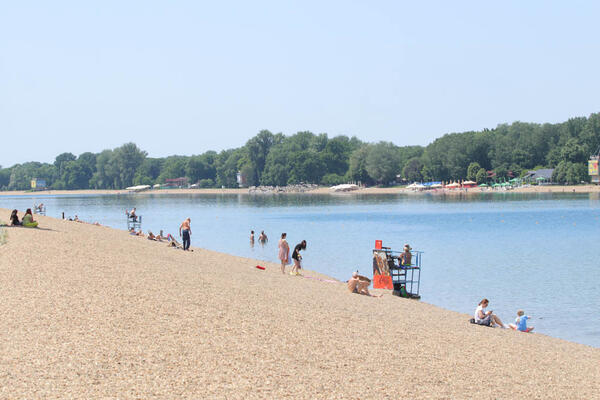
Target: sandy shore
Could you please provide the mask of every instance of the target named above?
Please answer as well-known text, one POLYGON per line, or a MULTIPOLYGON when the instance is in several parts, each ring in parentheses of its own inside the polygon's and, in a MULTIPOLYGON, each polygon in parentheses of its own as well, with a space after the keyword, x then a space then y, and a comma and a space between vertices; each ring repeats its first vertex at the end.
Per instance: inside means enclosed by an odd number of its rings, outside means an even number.
MULTIPOLYGON (((310 399, 463 399, 476 398, 593 399, 600 393, 600 350, 550 337, 469 325, 469 316, 386 294, 380 299, 348 294, 345 285, 280 274, 277 265, 263 263, 267 271, 255 269, 256 261, 200 249, 188 253, 113 229, 37 216, 43 229, 8 228, 8 242, 0 247, 0 264, 2 328, 0 332, 0 398, 111 398, 310 399)), ((202 244, 200 236, 192 238, 194 245, 202 244)), ((0 215, 8 217, 10 210, 0 209, 0 215)), ((321 276, 308 270, 305 275, 321 276)))
MULTIPOLYGON (((436 193, 453 194, 504 193, 600 193, 600 185, 579 185, 573 186, 551 185, 545 185, 541 186, 521 187, 506 191, 500 190, 494 191, 487 189, 474 188, 470 189, 449 189, 437 190, 436 193)), ((41 192, 13 191, 0 191, 0 196, 29 195, 119 195, 131 194, 126 190, 50 190, 41 192)), ((328 187, 322 187, 308 192, 303 192, 302 194, 362 195, 363 194, 393 194, 408 193, 412 194, 433 193, 430 191, 416 192, 412 190, 398 187, 391 187, 387 188, 373 187, 363 188, 357 191, 345 192, 331 192, 328 187)), ((241 188, 239 189, 169 189, 151 190, 135 193, 141 196, 152 194, 151 195, 179 194, 181 195, 198 194, 248 194, 248 189, 241 188)), ((298 194, 296 193, 283 193, 283 195, 290 194, 298 194)))

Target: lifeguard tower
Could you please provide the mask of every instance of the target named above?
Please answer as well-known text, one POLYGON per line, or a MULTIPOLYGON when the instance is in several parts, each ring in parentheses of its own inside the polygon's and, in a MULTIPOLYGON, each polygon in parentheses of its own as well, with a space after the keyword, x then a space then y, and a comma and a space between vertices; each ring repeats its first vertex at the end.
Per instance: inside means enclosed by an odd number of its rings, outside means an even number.
POLYGON ((589 174, 591 178, 591 182, 596 184, 600 184, 600 172, 599 168, 600 154, 600 148, 599 148, 594 155, 590 156, 590 158, 588 162, 588 174, 589 174))
POLYGON ((127 230, 130 231, 131 229, 138 230, 136 229, 141 229, 142 221, 142 216, 140 215, 132 215, 128 213, 126 213, 127 223, 127 230))
POLYGON ((400 256, 402 253, 383 246, 381 240, 376 240, 373 252, 373 287, 393 290, 392 294, 401 297, 416 299, 420 299, 420 277, 422 257, 423 252, 419 251, 411 250, 412 259, 410 265, 402 265, 400 256))
POLYGON ((40 204, 34 204, 33 211, 34 214, 44 215, 45 217, 46 213, 46 206, 42 203, 40 204))

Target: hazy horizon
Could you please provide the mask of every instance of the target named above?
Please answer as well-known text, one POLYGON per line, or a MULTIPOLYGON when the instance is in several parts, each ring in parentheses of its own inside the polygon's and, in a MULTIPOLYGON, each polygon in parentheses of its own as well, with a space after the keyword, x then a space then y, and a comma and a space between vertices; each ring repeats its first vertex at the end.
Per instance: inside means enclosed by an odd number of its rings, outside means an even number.
POLYGON ((215 3, 182 1, 166 4, 136 1, 125 3, 108 1, 98 5, 72 1, 5 3, 0 21, 0 133, 16 142, 0 158, 3 167, 30 161, 52 162, 61 152, 97 152, 133 141, 151 157, 198 154, 241 146, 262 129, 291 135, 299 131, 355 136, 366 142, 391 141, 398 145, 425 145, 447 133, 479 130, 513 122, 555 123, 599 111, 597 67, 600 56, 596 17, 600 8, 595 2, 511 1, 495 4, 470 1, 458 4, 439 1, 419 2, 278 2, 274 1, 215 3))

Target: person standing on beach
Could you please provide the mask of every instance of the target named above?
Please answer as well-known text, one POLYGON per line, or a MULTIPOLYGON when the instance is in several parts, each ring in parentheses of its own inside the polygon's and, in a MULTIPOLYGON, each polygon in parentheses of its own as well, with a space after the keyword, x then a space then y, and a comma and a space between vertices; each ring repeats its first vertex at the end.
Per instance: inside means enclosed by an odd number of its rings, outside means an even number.
POLYGON ((307 246, 306 240, 302 240, 302 242, 296 245, 293 252, 292 257, 294 261, 294 266, 292 267, 292 271, 289 273, 292 275, 301 275, 298 270, 301 269, 301 264, 302 256, 300 255, 300 251, 306 249, 306 244, 307 246))
POLYGON ((179 229, 180 237, 182 237, 183 243, 183 250, 188 250, 190 246, 191 240, 191 233, 192 235, 191 228, 190 224, 192 219, 188 218, 186 220, 182 222, 179 229))
POLYGON ((286 266, 289 262, 289 245, 286 239, 286 233, 282 233, 278 245, 279 251, 278 258, 280 259, 281 263, 281 271, 284 275, 285 273, 285 268, 286 266))

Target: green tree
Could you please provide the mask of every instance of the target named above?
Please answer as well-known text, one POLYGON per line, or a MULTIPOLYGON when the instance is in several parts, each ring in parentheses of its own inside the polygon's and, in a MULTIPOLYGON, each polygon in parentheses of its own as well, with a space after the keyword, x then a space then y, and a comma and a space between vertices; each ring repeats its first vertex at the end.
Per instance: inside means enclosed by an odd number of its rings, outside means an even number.
POLYGON ((147 154, 146 152, 141 150, 133 143, 127 143, 113 150, 113 159, 112 161, 118 177, 118 181, 122 188, 132 186, 134 177, 137 169, 143 162, 147 154))
POLYGON ((477 181, 477 175, 482 168, 481 167, 478 162, 473 162, 469 164, 467 171, 467 179, 473 181, 477 181))
POLYGON ((558 183, 573 185, 582 182, 588 182, 589 178, 586 167, 580 163, 575 163, 568 161, 562 160, 556 167, 553 172, 552 180, 558 183))
POLYGON ((265 167, 266 160, 270 150, 274 142, 274 136, 269 130, 262 130, 254 137, 246 143, 245 147, 249 161, 249 169, 245 172, 249 173, 249 178, 256 183, 260 182, 263 171, 265 167))
POLYGON ((391 143, 387 142, 381 142, 370 147, 366 162, 366 168, 369 175, 373 180, 379 183, 388 184, 396 179, 396 175, 400 173, 399 153, 397 147, 391 143))
POLYGON ((349 180, 360 182, 367 184, 369 184, 373 182, 367 170, 367 157, 369 153, 371 145, 367 145, 365 144, 351 153, 349 160, 349 168, 347 174, 350 179, 349 180))
POLYGON ((157 182, 164 183, 166 179, 174 179, 186 176, 186 167, 188 164, 188 157, 182 156, 168 156, 163 162, 161 168, 161 173, 157 178, 157 182))
POLYGON ((486 183, 487 181, 487 172, 484 168, 480 168, 482 169, 479 169, 476 175, 475 181, 479 184, 486 183))
POLYGON ((321 182, 322 184, 328 186, 332 186, 342 184, 346 181, 344 176, 339 175, 334 173, 330 173, 325 175, 324 175, 321 182))
POLYGON ((402 170, 402 175, 404 179, 410 182, 415 182, 424 180, 421 172, 424 167, 420 157, 414 157, 409 159, 406 164, 402 170))
POLYGON ((90 187, 97 189, 111 189, 115 188, 115 182, 117 173, 111 161, 113 157, 113 150, 104 150, 96 156, 96 169, 90 181, 90 187))
POLYGON ((163 159, 155 158, 149 158, 147 157, 138 168, 134 177, 133 185, 154 185, 157 181, 162 169, 163 159))
POLYGON ((75 161, 77 157, 73 154, 69 152, 64 152, 66 153, 62 153, 55 158, 54 165, 56 169, 58 176, 62 176, 63 170, 63 165, 69 162, 74 161, 75 161))
POLYGON ((231 188, 238 187, 237 176, 239 169, 238 163, 244 154, 242 149, 232 149, 230 150, 222 151, 218 156, 216 161, 217 185, 231 188))
POLYGON ((5 169, 0 169, 0 189, 4 190, 7 189, 10 182, 11 173, 11 169, 9 168, 3 168, 5 169))

